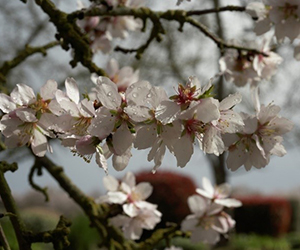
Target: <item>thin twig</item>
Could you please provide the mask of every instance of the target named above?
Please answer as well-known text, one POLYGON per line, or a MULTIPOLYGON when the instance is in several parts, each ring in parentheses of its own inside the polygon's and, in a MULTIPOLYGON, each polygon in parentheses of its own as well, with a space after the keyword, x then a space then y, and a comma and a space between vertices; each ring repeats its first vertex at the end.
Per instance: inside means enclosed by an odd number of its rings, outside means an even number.
POLYGON ((210 9, 202 10, 197 10, 187 11, 186 15, 188 16, 197 15, 201 15, 213 13, 217 13, 227 11, 232 11, 243 12, 247 9, 245 7, 241 6, 226 6, 222 7, 218 7, 210 9))
POLYGON ((0 79, 5 82, 5 78, 9 71, 27 59, 27 57, 28 57, 36 53, 40 53, 44 56, 46 55, 47 51, 47 50, 60 44, 58 41, 54 41, 39 47, 32 47, 28 45, 26 46, 24 50, 19 53, 15 58, 9 61, 5 61, 1 67, 0 68, 0 79))
POLYGON ((43 188, 36 184, 33 179, 34 175, 34 174, 36 170, 39 171, 40 166, 38 165, 36 161, 35 162, 34 164, 31 168, 28 178, 29 183, 33 189, 34 189, 39 192, 40 192, 44 195, 46 203, 47 202, 49 201, 49 196, 47 191, 47 187, 43 188))

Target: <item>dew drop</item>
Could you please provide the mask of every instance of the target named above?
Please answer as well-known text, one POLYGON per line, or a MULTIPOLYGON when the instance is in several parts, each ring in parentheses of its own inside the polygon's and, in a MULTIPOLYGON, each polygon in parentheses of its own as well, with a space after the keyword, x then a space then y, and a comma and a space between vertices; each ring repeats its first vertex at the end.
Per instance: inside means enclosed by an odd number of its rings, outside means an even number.
POLYGON ((108 91, 107 96, 111 96, 112 94, 113 93, 109 92, 108 91))
POLYGON ((133 93, 132 95, 135 99, 137 97, 137 93, 133 93))
POLYGON ((151 98, 151 93, 149 93, 148 95, 147 93, 147 98, 151 98))

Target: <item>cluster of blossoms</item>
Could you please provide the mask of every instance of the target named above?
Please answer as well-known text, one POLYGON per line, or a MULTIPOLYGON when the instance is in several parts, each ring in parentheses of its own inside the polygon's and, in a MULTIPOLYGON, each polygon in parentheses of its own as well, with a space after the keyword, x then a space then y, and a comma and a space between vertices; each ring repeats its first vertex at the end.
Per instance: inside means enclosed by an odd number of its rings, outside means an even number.
MULTIPOLYGON (((98 198, 97 203, 119 204, 122 208, 120 214, 110 218, 111 225, 121 228, 126 238, 134 240, 140 239, 143 229, 152 230, 161 219, 161 213, 157 210, 157 206, 145 201, 152 193, 152 186, 146 182, 142 182, 136 185, 135 176, 129 171, 120 182, 110 175, 104 177, 103 181, 108 193, 98 198)), ((221 234, 225 235, 235 225, 235 221, 228 214, 223 211, 225 207, 230 208, 238 207, 242 205, 240 201, 228 197, 230 193, 230 186, 227 184, 223 184, 214 188, 208 179, 203 177, 203 189, 196 189, 196 194, 188 198, 188 204, 193 214, 187 216, 181 225, 182 231, 191 231, 191 242, 202 242, 212 244, 218 243, 221 234)), ((179 249, 173 246, 166 249, 179 249)))
POLYGON ((227 81, 232 82, 239 87, 244 86, 248 83, 253 86, 257 86, 257 84, 263 80, 269 80, 276 72, 279 65, 282 61, 282 59, 279 55, 274 52, 270 51, 269 45, 269 41, 264 41, 263 45, 259 46, 256 44, 250 44, 250 48, 261 50, 261 54, 254 53, 250 51, 243 51, 232 49, 227 49, 223 57, 221 57, 219 61, 220 69, 224 76, 227 81))
POLYGON ((216 244, 220 239, 220 234, 226 235, 230 229, 231 229, 235 226, 235 222, 230 215, 223 211, 225 207, 230 208, 238 207, 242 205, 240 201, 232 198, 228 198, 230 191, 230 186, 227 184, 223 184, 214 188, 208 179, 204 177, 203 180, 203 189, 196 189, 197 194, 193 195, 188 198, 188 204, 192 214, 187 216, 180 226, 183 231, 191 231, 191 242, 202 242, 210 244, 216 244))
MULTIPOLYGON (((246 11, 251 15, 253 19, 257 20, 255 29, 254 30, 258 36, 267 32, 274 26, 275 33, 274 31, 275 36, 279 42, 282 42, 285 38, 289 38, 292 43, 296 39, 300 39, 300 2, 297 0, 263 0, 263 3, 255 2, 248 4, 246 11)), ((300 45, 296 46, 294 56, 298 61, 300 58, 300 45)))
MULTIPOLYGON (((128 32, 131 31, 140 30, 142 27, 142 23, 140 19, 135 19, 131 16, 122 16, 108 17, 106 16, 102 17, 96 16, 91 17, 86 17, 85 19, 78 21, 78 24, 89 37, 91 42, 90 46, 94 52, 101 51, 104 53, 110 52, 112 48, 112 43, 113 39, 117 38, 124 39, 128 37, 128 32)), ((106 0, 99 4, 90 6, 91 9, 96 7, 102 9, 106 10, 110 10, 114 8, 124 6, 132 8, 137 8, 143 5, 143 0, 106 0)), ((79 2, 79 8, 84 8, 83 4, 79 2)))
MULTIPOLYGON (((131 157, 131 150, 133 146, 139 150, 149 148, 148 161, 154 161, 154 172, 161 164, 167 148, 177 159, 177 166, 184 167, 190 159, 194 150, 194 143, 198 142, 199 146, 205 153, 219 155, 229 148, 230 152, 229 159, 241 151, 252 160, 252 152, 259 152, 265 160, 263 166, 267 165, 271 154, 282 156, 285 152, 281 143, 283 138, 279 136, 290 130, 292 126, 290 122, 283 118, 278 117, 279 109, 274 105, 262 107, 255 117, 248 118, 233 111, 233 107, 241 101, 241 95, 237 93, 230 95, 221 102, 211 96, 212 87, 211 83, 201 87, 199 80, 191 76, 185 85, 179 84, 177 93, 169 98, 163 88, 152 86, 148 81, 139 81, 129 84, 131 80, 136 80, 137 76, 132 70, 118 70, 118 65, 112 60, 112 79, 118 79, 122 74, 125 76, 120 88, 107 77, 95 77, 95 86, 90 93, 81 100, 77 84, 73 78, 67 78, 65 82, 65 92, 57 88, 57 83, 50 79, 41 89, 40 94, 36 96, 31 88, 23 84, 18 84, 9 97, 1 92, 0 109, 4 114, 0 123, 0 130, 4 136, 6 145, 11 148, 30 144, 34 154, 41 157, 45 155, 46 151, 51 149, 46 138, 60 138, 63 146, 68 147, 75 153, 90 161, 91 157, 96 153, 96 163, 107 172, 107 159, 111 156, 114 168, 119 171, 124 169, 128 164, 131 157), (256 120, 255 126, 249 129, 249 125, 243 126, 250 120, 256 120), (125 91, 124 81, 129 85, 125 91), (265 111, 271 109, 273 113, 265 111)), ((244 164, 248 170, 249 166, 262 167, 262 162, 257 164, 251 160, 246 161, 244 157, 240 157, 239 166, 233 160, 228 160, 228 167, 233 170, 240 166, 244 164)))
POLYGON ((246 170, 250 170, 252 166, 259 168, 263 168, 269 163, 271 154, 272 155, 282 156, 286 154, 285 148, 281 144, 283 140, 282 135, 290 131, 293 127, 293 123, 285 118, 281 117, 278 114, 281 108, 271 103, 266 106, 260 104, 258 96, 258 88, 254 89, 254 94, 256 114, 255 115, 241 114, 245 125, 243 130, 239 133, 227 135, 225 140, 229 148, 229 155, 227 159, 227 164, 228 168, 234 171, 244 164, 246 170))
POLYGON ((145 201, 151 194, 153 189, 150 183, 142 182, 136 185, 135 176, 129 171, 123 178, 121 182, 109 175, 104 177, 103 182, 105 187, 108 191, 106 195, 100 197, 97 201, 99 203, 118 204, 122 206, 122 213, 110 218, 110 222, 113 226, 120 227, 124 233, 124 236, 128 239, 136 240, 140 239, 143 229, 152 230, 161 219, 161 213, 156 209, 158 206, 145 201))

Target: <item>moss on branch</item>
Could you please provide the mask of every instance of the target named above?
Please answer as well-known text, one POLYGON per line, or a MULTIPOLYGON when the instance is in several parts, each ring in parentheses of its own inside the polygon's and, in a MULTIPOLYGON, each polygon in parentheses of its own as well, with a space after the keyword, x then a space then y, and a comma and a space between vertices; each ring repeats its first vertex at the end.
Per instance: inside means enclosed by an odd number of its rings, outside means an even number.
POLYGON ((88 68, 91 73, 96 73, 100 76, 105 76, 106 74, 104 70, 96 66, 96 65, 92 60, 93 53, 89 45, 90 42, 87 36, 84 35, 76 24, 75 20, 71 21, 66 13, 57 9, 53 3, 49 0, 35 0, 36 4, 40 6, 45 13, 49 16, 50 20, 55 26, 57 30, 56 38, 60 41, 63 49, 67 50, 71 47, 74 51, 74 58, 70 63, 72 67, 76 66, 79 61, 84 67, 88 68))

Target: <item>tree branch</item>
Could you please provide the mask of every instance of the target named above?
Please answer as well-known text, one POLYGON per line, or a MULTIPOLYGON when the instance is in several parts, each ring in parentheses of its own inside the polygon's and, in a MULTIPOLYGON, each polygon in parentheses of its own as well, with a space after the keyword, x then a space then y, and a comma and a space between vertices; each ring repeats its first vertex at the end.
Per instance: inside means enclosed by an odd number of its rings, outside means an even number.
POLYGON ((19 247, 20 250, 30 250, 31 248, 31 244, 25 239, 24 234, 26 231, 25 226, 20 216, 15 202, 11 193, 11 191, 8 185, 4 176, 4 172, 8 171, 9 170, 13 172, 18 169, 17 168, 17 164, 13 164, 11 165, 5 162, 0 162, 0 195, 2 199, 2 201, 7 212, 14 214, 16 216, 10 216, 10 220, 13 226, 17 239, 19 247))
POLYGON ((1 223, 0 224, 0 242, 2 247, 3 245, 3 249, 6 250, 11 250, 11 249, 8 242, 4 232, 2 228, 1 223))
POLYGON ((32 47, 28 45, 26 45, 25 49, 18 54, 15 58, 10 61, 8 61, 4 62, 2 66, 0 68, 0 81, 2 82, 6 82, 6 77, 9 71, 13 68, 17 66, 24 61, 30 56, 36 53, 40 53, 44 56, 45 56, 47 52, 46 51, 51 48, 60 44, 59 43, 58 41, 53 41, 55 42, 51 42, 43 46, 39 47, 32 47))
POLYGON ((228 5, 230 6, 218 7, 210 9, 202 10, 197 10, 187 11, 187 16, 197 15, 201 15, 213 13, 217 13, 227 11, 232 11, 243 12, 247 9, 245 7, 241 6, 234 6, 228 5))
POLYGON ((57 40, 62 40, 62 49, 68 50, 71 46, 74 51, 74 59, 70 63, 72 67, 76 66, 79 61, 82 65, 89 69, 90 73, 96 73, 100 76, 107 76, 104 70, 97 67, 95 63, 93 63, 92 59, 93 53, 89 45, 90 42, 88 38, 84 35, 76 24, 74 20, 68 19, 68 15, 64 12, 57 9, 53 3, 49 0, 35 0, 36 4, 40 6, 45 13, 49 16, 50 20, 56 27, 58 33, 56 35, 57 40))
POLYGON ((79 10, 69 14, 68 17, 69 20, 79 19, 83 19, 84 17, 95 16, 109 17, 110 16, 131 16, 142 19, 144 24, 148 17, 153 22, 153 26, 151 34, 149 38, 145 44, 141 46, 137 49, 126 49, 118 47, 116 49, 117 51, 121 51, 125 53, 130 53, 137 52, 137 58, 141 55, 154 39, 156 37, 161 34, 165 33, 160 21, 160 19, 171 21, 177 21, 180 25, 179 30, 182 31, 183 26, 185 23, 189 23, 200 31, 206 36, 215 42, 218 47, 222 50, 226 48, 229 49, 229 48, 234 49, 241 51, 247 51, 251 52, 255 54, 261 54, 265 56, 269 56, 264 53, 256 49, 239 46, 227 43, 219 37, 214 34, 204 25, 190 16, 193 15, 199 15, 211 13, 217 13, 223 11, 244 11, 246 7, 232 6, 227 6, 225 7, 217 8, 213 9, 192 11, 187 12, 183 10, 169 10, 164 12, 160 11, 153 11, 150 9, 145 7, 133 9, 126 7, 121 7, 114 9, 110 10, 106 10, 98 8, 86 9, 79 10))

